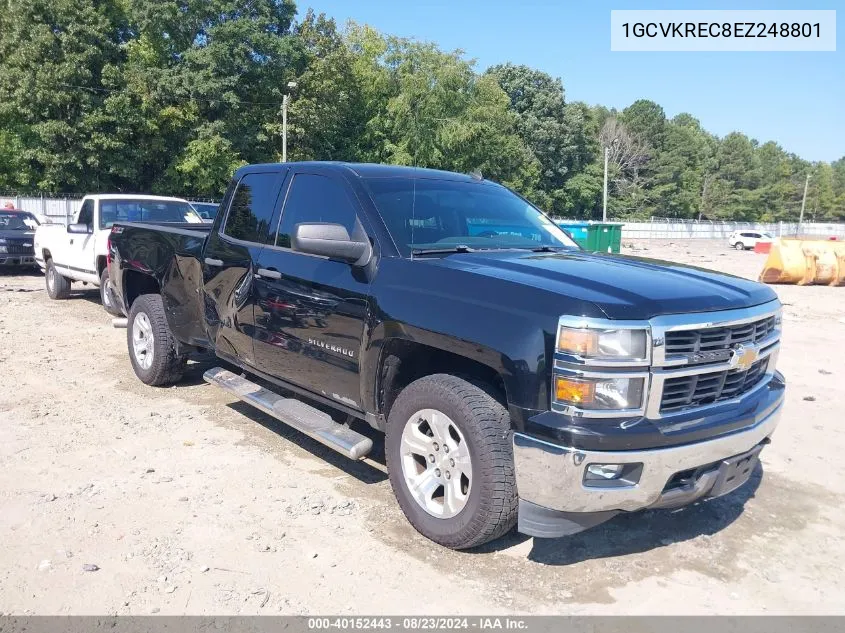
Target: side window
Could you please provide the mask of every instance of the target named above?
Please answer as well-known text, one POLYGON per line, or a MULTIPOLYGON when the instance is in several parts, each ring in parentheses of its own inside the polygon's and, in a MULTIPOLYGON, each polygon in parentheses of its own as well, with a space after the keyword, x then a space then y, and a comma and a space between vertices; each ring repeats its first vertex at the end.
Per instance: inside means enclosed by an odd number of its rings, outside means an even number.
POLYGON ((289 248, 291 244, 291 237, 297 224, 308 222, 334 223, 343 225, 351 235, 355 224, 357 215, 356 208, 346 193, 342 183, 326 176, 311 174, 297 174, 292 182, 283 211, 276 243, 277 246, 289 248))
POLYGON ((85 224, 89 226, 93 226, 93 212, 94 204, 93 200, 85 200, 81 207, 77 222, 81 224, 85 224))
POLYGON ((238 184, 234 192, 223 232, 227 236, 237 239, 251 242, 264 243, 269 231, 270 224, 273 214, 277 195, 276 182, 278 177, 278 173, 252 173, 244 176, 238 184))

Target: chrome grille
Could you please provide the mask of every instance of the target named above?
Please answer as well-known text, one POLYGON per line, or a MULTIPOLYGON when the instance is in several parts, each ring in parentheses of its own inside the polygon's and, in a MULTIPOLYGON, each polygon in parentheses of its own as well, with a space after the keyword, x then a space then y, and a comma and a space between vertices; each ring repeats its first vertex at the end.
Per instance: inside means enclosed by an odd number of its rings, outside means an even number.
POLYGON ((30 241, 30 246, 24 246, 24 243, 22 242, 7 241, 6 246, 6 253, 12 255, 31 255, 35 253, 30 241))
POLYGON ((669 378, 664 382, 660 405, 660 414, 687 408, 716 403, 734 398, 748 392, 764 378, 769 362, 769 357, 757 361, 746 370, 738 369, 705 373, 669 378))
POLYGON ((776 328, 776 321, 774 316, 768 316, 756 321, 728 326, 688 330, 667 331, 665 337, 665 352, 667 356, 675 354, 684 354, 731 349, 735 345, 743 343, 759 343, 772 334, 776 328))

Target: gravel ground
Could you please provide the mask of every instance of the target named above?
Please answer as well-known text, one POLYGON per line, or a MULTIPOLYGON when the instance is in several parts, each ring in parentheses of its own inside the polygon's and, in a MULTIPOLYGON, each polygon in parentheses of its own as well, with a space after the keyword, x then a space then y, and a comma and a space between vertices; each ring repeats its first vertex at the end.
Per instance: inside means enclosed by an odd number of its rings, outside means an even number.
MULTIPOLYGON (((845 613, 845 587, 833 581, 845 566, 845 487, 843 418, 845 366, 841 355, 845 338, 845 288, 778 287, 785 309, 785 331, 779 365, 790 383, 784 417, 756 477, 734 495, 678 511, 654 511, 620 516, 599 528, 562 540, 538 540, 513 534, 479 551, 457 554, 422 539, 405 521, 393 499, 383 465, 380 438, 373 459, 354 464, 202 382, 203 364, 194 365, 182 384, 166 389, 147 388, 134 377, 127 356, 124 330, 113 330, 94 290, 82 291, 63 303, 48 300, 41 274, 17 275, 0 273, 0 367, 4 380, 0 406, 0 613, 57 614, 570 613, 845 613)), ((755 278, 765 256, 730 250, 724 242, 649 242, 626 244, 625 253, 673 260, 755 278)))

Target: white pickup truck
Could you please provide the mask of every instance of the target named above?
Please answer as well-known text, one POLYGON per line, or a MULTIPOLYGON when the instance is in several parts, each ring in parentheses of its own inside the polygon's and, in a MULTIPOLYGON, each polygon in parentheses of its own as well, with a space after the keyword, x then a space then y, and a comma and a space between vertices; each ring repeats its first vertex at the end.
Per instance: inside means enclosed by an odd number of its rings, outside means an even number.
POLYGON ((119 222, 186 223, 194 224, 202 223, 202 219, 186 200, 172 197, 126 194, 102 194, 85 196, 79 209, 69 226, 50 224, 38 226, 33 240, 36 262, 45 273, 47 292, 51 299, 64 299, 69 296, 72 281, 99 286, 103 307, 111 314, 121 316, 119 308, 112 299, 108 275, 108 239, 113 223, 119 222))

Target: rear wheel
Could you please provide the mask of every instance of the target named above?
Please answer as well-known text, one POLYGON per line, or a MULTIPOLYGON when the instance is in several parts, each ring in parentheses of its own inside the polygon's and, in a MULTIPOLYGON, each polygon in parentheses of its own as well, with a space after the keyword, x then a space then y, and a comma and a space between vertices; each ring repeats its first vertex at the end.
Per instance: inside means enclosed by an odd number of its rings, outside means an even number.
POLYGON ((50 298, 56 300, 62 300, 68 298, 71 288, 71 282, 57 271, 51 258, 47 262, 45 277, 46 289, 50 298))
POLYGON ((745 250, 745 246, 743 242, 740 241, 735 243, 734 248, 737 250, 745 250))
POLYGON ((108 268, 104 268, 100 277, 100 290, 101 302, 105 310, 110 314, 114 316, 123 316, 114 299, 112 291, 109 282, 109 273, 108 268))
POLYGON ((471 548, 498 538, 510 530, 516 522, 518 501, 515 483, 509 417, 506 409, 483 389, 456 376, 438 374, 419 379, 406 387, 397 398, 390 411, 385 442, 387 464, 391 484, 400 506, 410 523, 424 536, 444 546, 457 549, 471 548))
POLYGON ((169 329, 160 295, 148 294, 138 297, 132 305, 128 319, 127 330, 127 340, 130 358, 136 376, 147 385, 162 386, 178 382, 183 375, 187 358, 178 354, 176 340, 169 329))

